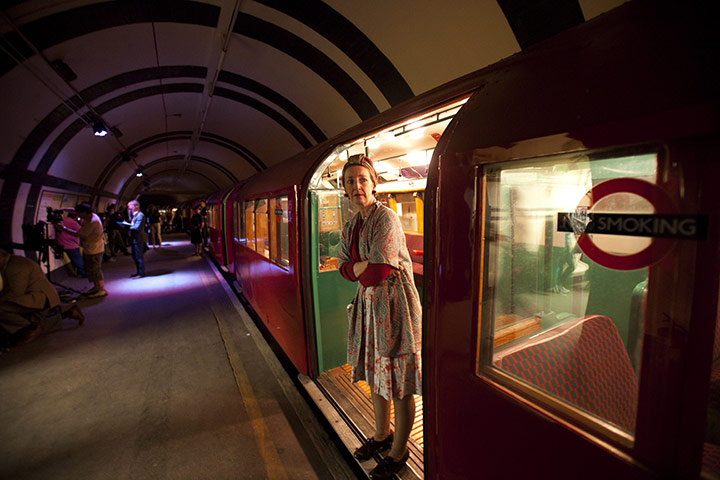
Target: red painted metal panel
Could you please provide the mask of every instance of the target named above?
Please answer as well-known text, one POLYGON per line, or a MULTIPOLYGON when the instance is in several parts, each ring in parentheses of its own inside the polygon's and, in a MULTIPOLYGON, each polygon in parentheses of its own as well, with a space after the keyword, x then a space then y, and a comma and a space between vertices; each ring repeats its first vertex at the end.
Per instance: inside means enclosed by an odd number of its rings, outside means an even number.
MULTIPOLYGON (((481 288, 479 219, 482 215, 481 163, 494 155, 506 158, 525 158, 573 150, 579 146, 590 149, 647 143, 668 145, 670 163, 693 178, 709 169, 696 161, 705 137, 720 133, 717 85, 720 79, 711 66, 718 37, 694 6, 660 5, 634 1, 591 22, 571 30, 488 69, 479 81, 484 85, 455 118, 440 141, 431 164, 426 193, 425 310, 424 334, 425 478, 572 478, 650 478, 656 476, 697 479, 704 435, 703 403, 707 393, 714 313, 717 309, 717 260, 717 237, 713 237, 715 252, 700 259, 683 252, 684 266, 674 257, 651 268, 650 279, 657 292, 647 300, 658 305, 673 295, 660 282, 676 276, 699 285, 712 284, 701 299, 696 292, 692 308, 705 309, 691 324, 696 336, 694 345, 684 331, 646 333, 635 443, 628 448, 530 400, 491 378, 476 375, 479 295, 481 288), (687 155, 678 155, 674 143, 680 138, 687 155)), ((683 187, 666 184, 674 197, 692 211, 697 190, 692 179, 683 177, 683 187)), ((706 162, 717 158, 717 139, 709 154, 703 154, 706 162)), ((684 326, 687 317, 677 318, 684 326)))

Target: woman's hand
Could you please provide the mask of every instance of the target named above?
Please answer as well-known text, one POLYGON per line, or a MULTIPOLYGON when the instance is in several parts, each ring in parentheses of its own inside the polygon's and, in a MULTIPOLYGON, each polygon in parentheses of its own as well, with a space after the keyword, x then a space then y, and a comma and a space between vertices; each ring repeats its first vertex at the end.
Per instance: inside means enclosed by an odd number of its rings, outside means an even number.
POLYGON ((356 262, 353 266, 353 273, 356 277, 360 277, 362 274, 366 269, 369 263, 368 261, 363 261, 359 262, 356 262))

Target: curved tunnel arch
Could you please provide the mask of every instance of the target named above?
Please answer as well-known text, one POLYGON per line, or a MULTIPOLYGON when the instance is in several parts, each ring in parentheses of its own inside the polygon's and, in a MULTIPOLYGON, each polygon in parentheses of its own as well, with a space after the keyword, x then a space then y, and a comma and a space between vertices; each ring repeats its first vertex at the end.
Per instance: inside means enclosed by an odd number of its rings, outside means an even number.
MULTIPOLYGON (((117 200, 122 200, 125 198, 126 192, 134 183, 142 182, 142 180, 138 180, 137 177, 129 177, 120 189, 117 195, 117 200)), ((215 182, 202 172, 188 168, 186 172, 191 174, 197 177, 201 177, 210 184, 214 186, 215 190, 219 190, 221 187, 215 182)), ((151 177, 156 177, 162 173, 174 171, 174 169, 168 169, 164 170, 160 170, 152 174, 151 177)), ((157 163, 163 160, 157 160, 152 163, 157 163)))
MULTIPOLYGON (((68 118, 74 114, 65 104, 61 104, 43 119, 23 143, 11 160, 8 171, 18 172, 25 171, 37 152, 49 136, 68 118)), ((203 84, 185 83, 176 83, 143 88, 116 97, 97 106, 95 110, 101 114, 141 98, 170 93, 182 93, 193 92, 201 94, 204 88, 203 84)), ((44 153, 35 171, 36 174, 47 174, 53 163, 66 144, 86 127, 86 123, 78 118, 60 132, 44 153)), ((232 145, 232 149, 250 164, 257 171, 266 168, 265 164, 247 148, 217 135, 206 133, 201 136, 202 140, 224 146, 232 145)), ((267 107, 258 110, 276 120, 281 119, 280 125, 287 129, 290 125, 294 130, 296 140, 299 134, 303 140, 302 145, 308 148, 310 144, 297 128, 280 114, 267 107)), ((262 103, 245 95, 233 95, 229 89, 220 89, 219 95, 257 109, 262 103), (253 100, 246 103, 241 100, 253 100)), ((10 177, 6 182, 0 196, 0 201, 12 201, 17 193, 18 183, 10 177)), ((107 89, 98 84, 87 89, 93 93, 92 97, 96 98, 100 95, 107 95, 107 89)), ((117 76, 126 78, 131 77, 137 82, 148 80, 147 75, 134 75, 138 72, 132 72, 127 76, 117 76)), ((33 189, 36 195, 28 197, 28 204, 36 205, 40 189, 33 189)), ((95 185, 103 188, 106 183, 99 178, 95 185)), ((24 222, 34 215, 26 210, 24 222)), ((114 77, 108 82, 117 83, 118 78, 114 77)), ((146 72, 158 69, 145 69, 146 72)))
MULTIPOLYGON (((205 133, 200 136, 200 142, 207 142, 220 146, 229 150, 246 160, 257 172, 261 171, 267 167, 256 155, 249 150, 233 141, 224 137, 218 135, 205 133)), ((193 132, 187 131, 178 131, 159 134, 144 139, 126 148, 129 152, 134 153, 141 151, 146 148, 168 141, 177 140, 186 140, 191 138, 193 132)), ((110 161, 101 174, 94 188, 103 189, 107 183, 114 170, 124 162, 121 155, 117 155, 110 161)), ((239 181, 231 172, 218 164, 214 162, 212 163, 227 173, 228 177, 235 182, 239 181)), ((163 157, 164 160, 180 158, 185 158, 179 155, 174 157, 163 157)), ((195 159, 203 157, 193 156, 195 159)), ((143 164, 144 167, 149 164, 143 164)))
MULTIPOLYGON (((71 9, 32 21, 20 27, 20 31, 41 51, 57 45, 62 42, 105 29, 139 23, 165 22, 189 24, 213 28, 217 28, 221 8, 203 3, 181 0, 156 0, 152 3, 139 0, 128 0, 121 2, 112 2, 88 5, 71 9), (55 25, 65 25, 64 29, 56 29, 55 25)), ((415 95, 394 66, 364 34, 332 8, 318 1, 313 1, 314 15, 309 16, 302 11, 277 2, 264 2, 269 6, 293 18, 317 32, 339 48, 349 58, 361 68, 393 106, 415 95)), ((245 13, 239 13, 232 30, 236 34, 248 37, 268 45, 290 56, 307 67, 329 83, 347 102, 363 121, 379 112, 378 108, 360 86, 339 66, 324 53, 300 37, 274 24, 245 13)), ((35 54, 16 32, 11 32, 3 36, 4 43, 12 46, 24 60, 30 58, 35 54)), ((0 56, 0 77, 16 65, 7 58, 0 56)))
MULTIPOLYGON (((14 51, 17 61, 7 55, 0 55, 0 76, 17 67, 18 63, 36 56, 36 51, 44 51, 78 37, 111 28, 144 23, 174 23, 218 29, 222 7, 191 0, 125 0, 120 1, 92 3, 34 19, 18 27, 19 32, 11 31, 2 36, 4 44, 14 51)), ((334 45, 376 85, 392 106, 413 96, 413 92, 395 67, 362 31, 332 7, 318 0, 309 0, 303 3, 307 10, 284 0, 254 0, 306 26, 334 45)), ((59 125, 57 120, 82 109, 79 99, 68 98, 66 103, 77 107, 60 106, 53 112, 59 116, 48 115, 45 123, 38 123, 12 157, 11 163, 0 170, 4 185, 0 197, 0 224, 0 238, 5 239, 12 232, 13 204, 22 182, 32 184, 24 208, 24 218, 33 218, 37 196, 44 184, 65 185, 74 191, 94 191, 102 195, 109 194, 90 187, 50 176, 46 172, 34 172, 26 169, 37 153, 35 146, 45 141, 59 125)), ((371 103, 366 105, 362 97, 367 94, 360 88, 359 93, 354 90, 357 86, 338 64, 310 43, 277 25, 242 12, 232 31, 241 24, 252 27, 245 31, 236 32, 285 53, 324 79, 333 78, 331 84, 362 118, 378 107, 371 103), (279 33, 283 39, 274 38, 279 33), (352 83, 344 83, 348 77, 352 83)), ((583 19, 578 3, 573 1, 560 4, 555 2, 529 7, 520 0, 497 0, 523 49, 583 19)), ((277 106, 299 125, 319 144, 324 135, 319 128, 315 128, 283 102, 256 89, 247 89, 255 80, 245 78, 229 84, 249 91, 277 106)), ((204 67, 181 67, 198 69, 188 77, 195 78, 204 84, 209 71, 204 67)), ((235 74, 220 71, 218 84, 235 74)), ((149 70, 161 70, 174 67, 156 67, 149 70)), ((48 156, 43 166, 53 164, 48 156)))
MULTIPOLYGON (((138 23, 166 22, 196 25, 217 29, 220 12, 219 7, 198 2, 182 0, 157 0, 151 3, 140 0, 129 0, 122 2, 106 2, 82 6, 43 17, 20 26, 19 30, 40 52, 73 38, 110 28, 138 23), (65 28, 54 28, 61 24, 65 28)), ((240 14, 233 27, 238 35, 248 35, 237 26, 249 25, 254 39, 269 44, 304 64, 322 78, 331 79, 330 83, 363 119, 379 111, 359 85, 325 54, 307 42, 277 26, 246 14, 240 14), (293 45, 283 43, 289 39, 293 45)), ((3 172, 6 179, 0 197, 0 203, 8 205, 13 203, 20 188, 16 173, 25 174, 39 148, 68 117, 81 109, 82 101, 74 97, 66 103, 77 107, 73 110, 63 103, 37 125, 16 152, 3 172)), ((302 111, 286 98, 251 79, 229 72, 221 72, 217 80, 247 90, 277 106, 306 130, 317 143, 325 140, 326 136, 302 111)), ((133 76, 135 82, 149 80, 149 70, 157 77, 164 78, 171 76, 206 80, 207 68, 182 66, 178 67, 161 67, 126 73, 87 88, 80 95, 90 101, 115 90, 127 87, 133 76)), ((46 176, 54 160, 67 142, 84 127, 84 121, 78 120, 65 129, 51 145, 40 161, 25 207, 24 222, 33 217, 33 208, 39 197, 41 186, 36 179, 46 176)), ((235 101, 241 101, 270 117, 288 131, 305 149, 313 144, 285 116, 254 98, 227 88, 218 88, 217 94, 235 101)), ((3 36, 4 43, 12 47, 22 60, 35 56, 35 52, 17 32, 11 31, 3 36)), ((9 56, 0 56, 0 76, 17 66, 9 56)), ((12 216, 7 208, 3 208, 2 231, 11 232, 12 216)), ((358 36, 357 41, 366 46, 371 43, 358 29, 346 29, 345 35, 358 36)), ((332 16, 336 23, 341 16, 331 8, 317 3, 316 7, 323 8, 323 16, 332 16)), ((349 58, 361 65, 353 51, 329 37, 349 58)), ((270 6, 305 23, 306 19, 276 4, 270 6)), ((201 94, 205 84, 185 83, 185 89, 201 94)), ((406 90, 408 98, 413 95, 397 70, 394 78, 401 80, 399 90, 406 90)), ((182 87, 177 85, 157 88, 158 93, 169 90, 182 91, 182 87)), ((326 36, 321 23, 307 26, 326 36)), ((377 85, 385 84, 388 78, 370 78, 377 85)), ((112 105, 106 101, 98 111, 109 110, 112 105)), ((386 61, 380 50, 373 46, 374 50, 386 61)), ((394 70, 392 63, 386 62, 389 67, 394 70)))

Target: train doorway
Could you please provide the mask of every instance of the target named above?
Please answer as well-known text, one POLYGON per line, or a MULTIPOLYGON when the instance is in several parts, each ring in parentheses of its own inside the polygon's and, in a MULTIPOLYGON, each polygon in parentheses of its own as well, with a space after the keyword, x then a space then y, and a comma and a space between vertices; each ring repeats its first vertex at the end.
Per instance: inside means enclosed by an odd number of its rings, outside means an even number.
MULTIPOLYGON (((364 382, 352 383, 350 379, 350 366, 346 363, 348 330, 347 307, 355 294, 357 283, 342 279, 338 269, 338 253, 343 225, 357 212, 345 195, 341 181, 342 169, 350 155, 365 154, 373 160, 378 177, 376 198, 397 213, 401 221, 409 254, 412 260, 414 281, 422 300, 423 294, 424 202, 427 172, 436 145, 451 120, 468 98, 460 100, 420 114, 335 148, 316 169, 309 186, 309 250, 315 353, 315 382, 327 398, 335 405, 357 436, 362 440, 372 435, 374 424, 370 387, 364 382)), ((423 408, 422 397, 416 397, 416 419, 410 438, 409 478, 423 478, 424 464, 423 408)))

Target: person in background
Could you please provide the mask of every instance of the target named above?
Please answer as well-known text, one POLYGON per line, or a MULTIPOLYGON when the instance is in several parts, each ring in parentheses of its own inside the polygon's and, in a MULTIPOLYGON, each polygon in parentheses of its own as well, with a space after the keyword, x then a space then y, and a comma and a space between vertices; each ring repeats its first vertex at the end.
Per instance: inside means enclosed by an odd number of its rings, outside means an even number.
POLYGON ((151 204, 148 207, 148 217, 150 225, 150 242, 154 249, 156 245, 160 249, 162 244, 162 219, 160 213, 155 206, 151 204))
POLYGON ((422 394, 421 349, 421 306, 418 293, 414 284, 412 265, 400 219, 394 211, 375 199, 375 193, 378 177, 371 160, 364 155, 353 155, 348 160, 342 171, 343 188, 351 201, 360 211, 343 226, 341 245, 338 254, 340 273, 346 280, 358 282, 356 294, 348 310, 348 357, 353 382, 366 381, 371 390, 375 422, 375 434, 353 453, 359 461, 364 461, 385 450, 389 450, 388 455, 369 473, 372 480, 389 479, 405 467, 409 455, 408 442, 415 415, 415 395, 422 394), (395 411, 395 434, 390 429, 391 400, 395 411))
POLYGON ((0 248, 0 326, 8 335, 18 334, 19 338, 15 341, 15 345, 27 344, 37 338, 41 334, 40 324, 49 310, 59 305, 60 300, 56 290, 47 279, 39 264, 28 258, 11 254, 6 250, 0 248))
POLYGON ((194 255, 200 256, 201 255, 203 239, 202 234, 202 230, 204 223, 202 215, 202 206, 198 204, 195 208, 195 212, 192 216, 190 222, 190 227, 189 231, 191 239, 191 243, 194 245, 195 249, 194 255))
POLYGON ((124 238, 124 233, 121 225, 117 224, 123 220, 122 214, 116 211, 116 205, 111 203, 108 207, 107 225, 106 229, 108 236, 109 249, 113 257, 117 255, 118 252, 122 252, 125 256, 127 253, 127 249, 124 238))
POLYGON ((136 272, 130 278, 139 277, 144 277, 145 273, 144 254, 147 248, 147 229, 145 216, 140 209, 139 201, 133 200, 127 203, 129 217, 131 220, 129 224, 130 229, 129 234, 131 242, 132 254, 136 267, 136 272))
MULTIPOLYGON (((80 239, 67 233, 56 227, 56 240, 58 245, 62 247, 67 254, 73 268, 78 276, 82 278, 87 278, 84 267, 84 263, 82 253, 80 249, 80 239)), ((76 231, 80 230, 81 226, 73 217, 74 211, 70 209, 65 209, 66 216, 63 219, 62 225, 76 231)))
POLYGON ((125 247, 123 254, 126 255, 133 253, 127 251, 131 244, 129 233, 128 222, 126 221, 131 219, 131 216, 128 211, 127 207, 125 204, 117 206, 118 224, 120 227, 121 234, 123 238, 123 244, 125 247))
POLYGON ((168 210, 163 218, 163 232, 167 233, 171 233, 173 224, 172 221, 172 216, 173 218, 172 211, 168 210))
POLYGON ((77 230, 70 228, 59 223, 55 223, 55 227, 73 236, 80 238, 80 243, 83 250, 83 260, 88 280, 95 286, 84 294, 91 298, 108 296, 108 292, 104 289, 104 280, 102 270, 102 263, 104 252, 103 225, 101 219, 94 213, 89 203, 81 203, 76 206, 74 210, 80 218, 82 222, 82 226, 77 230))
POLYGON ((208 233, 208 227, 207 220, 208 218, 207 205, 206 201, 202 200, 200 204, 201 209, 200 214, 202 218, 202 225, 201 229, 202 243, 203 248, 207 248, 207 242, 209 234, 208 233))

